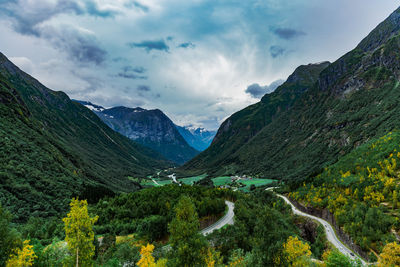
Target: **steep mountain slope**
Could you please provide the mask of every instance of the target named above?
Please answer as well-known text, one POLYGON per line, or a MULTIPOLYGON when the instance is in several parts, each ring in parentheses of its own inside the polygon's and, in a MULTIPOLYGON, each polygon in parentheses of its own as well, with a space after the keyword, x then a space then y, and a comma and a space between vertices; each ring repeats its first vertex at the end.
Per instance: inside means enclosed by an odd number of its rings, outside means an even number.
POLYGON ((398 104, 400 97, 399 83, 400 73, 400 11, 396 10, 392 15, 369 34, 356 48, 325 68, 312 86, 298 97, 293 98, 292 104, 288 109, 274 108, 273 95, 282 100, 282 88, 287 87, 287 82, 270 95, 266 95, 261 102, 236 113, 223 123, 211 147, 183 167, 183 171, 219 173, 243 172, 275 178, 283 178, 300 180, 316 172, 320 172, 323 166, 335 162, 339 156, 346 154, 356 147, 373 137, 382 136, 387 132, 400 126, 400 108, 398 104), (252 110, 258 110, 264 103, 273 108, 272 114, 268 111, 252 114, 252 110), (246 123, 237 125, 238 121, 246 123))
POLYGON ((129 181, 128 175, 144 176, 154 172, 156 168, 164 168, 170 165, 158 153, 133 142, 127 138, 113 131, 102 122, 97 116, 81 105, 71 101, 65 93, 53 91, 43 86, 36 80, 19 69, 0 53, 0 203, 12 211, 19 220, 27 220, 29 215, 38 216, 48 216, 53 215, 67 208, 69 200, 72 196, 79 196, 91 199, 103 194, 110 194, 114 191, 132 191, 137 189, 138 185, 129 181))
POLYGON ((182 164, 196 156, 199 153, 195 149, 188 145, 176 128, 173 122, 161 111, 157 109, 153 110, 148 110, 140 108, 115 107, 107 109, 89 102, 78 101, 93 111, 112 129, 131 139, 160 153, 166 158, 178 164, 182 164))
POLYGON ((216 134, 216 131, 209 131, 203 128, 197 128, 180 126, 176 125, 176 127, 187 143, 194 148, 199 151, 203 151, 209 147, 212 141, 216 134))
POLYGON ((259 132, 264 126, 270 124, 275 117, 282 113, 286 112, 301 95, 311 88, 318 78, 319 73, 328 66, 330 62, 325 62, 317 64, 311 64, 298 67, 285 83, 280 86, 273 92, 264 96, 261 101, 242 110, 234 114, 222 123, 210 147, 194 159, 181 168, 188 172, 200 170, 200 172, 207 171, 211 173, 226 174, 234 173, 237 170, 230 170, 226 168, 232 163, 232 155, 259 132))

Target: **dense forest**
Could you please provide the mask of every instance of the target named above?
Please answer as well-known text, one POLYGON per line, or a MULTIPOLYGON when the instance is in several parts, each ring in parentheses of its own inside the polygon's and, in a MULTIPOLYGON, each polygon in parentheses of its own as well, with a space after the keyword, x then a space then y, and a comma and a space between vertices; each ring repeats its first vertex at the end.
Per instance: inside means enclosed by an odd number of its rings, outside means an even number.
POLYGON ((394 131, 378 139, 371 140, 340 159, 337 163, 325 168, 323 172, 315 177, 293 192, 289 193, 290 197, 304 204, 320 209, 327 209, 333 213, 337 222, 352 238, 362 249, 369 253, 372 260, 376 260, 375 253, 380 253, 386 244, 397 240, 398 233, 400 229, 399 214, 399 198, 400 188, 399 184, 400 140, 400 132, 394 131))
POLYGON ((344 266, 355 266, 359 265, 332 248, 326 240, 325 233, 322 227, 313 221, 293 215, 289 206, 272 192, 259 188, 250 193, 234 192, 230 190, 195 186, 166 185, 142 190, 134 193, 124 194, 102 199, 97 204, 89 204, 84 200, 72 199, 69 212, 64 215, 50 219, 31 219, 25 224, 14 224, 10 212, 0 208, 0 223, 2 231, 0 235, 0 248, 0 265, 15 266, 73 266, 78 261, 81 266, 308 266, 335 266, 338 262, 344 266), (225 211, 224 198, 235 202, 235 223, 224 227, 207 236, 199 234, 201 219, 211 215, 221 216, 225 211))

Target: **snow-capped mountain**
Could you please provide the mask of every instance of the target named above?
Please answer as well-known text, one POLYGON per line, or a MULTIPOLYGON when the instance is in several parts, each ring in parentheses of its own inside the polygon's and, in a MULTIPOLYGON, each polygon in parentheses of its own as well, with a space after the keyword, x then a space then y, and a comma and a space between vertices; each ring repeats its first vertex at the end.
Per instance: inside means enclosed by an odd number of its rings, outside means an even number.
POLYGON ((209 147, 213 139, 216 134, 216 131, 210 131, 200 127, 188 126, 180 126, 176 125, 176 127, 188 144, 194 148, 199 151, 203 151, 209 147))

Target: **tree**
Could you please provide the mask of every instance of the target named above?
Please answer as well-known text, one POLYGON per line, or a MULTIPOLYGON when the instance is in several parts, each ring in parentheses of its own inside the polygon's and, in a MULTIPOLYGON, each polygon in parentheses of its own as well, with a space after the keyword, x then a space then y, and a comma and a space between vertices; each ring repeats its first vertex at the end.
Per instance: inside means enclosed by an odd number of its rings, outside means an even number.
POLYGON ((253 265, 262 266, 288 266, 286 256, 284 252, 283 245, 286 241, 294 232, 293 224, 289 221, 289 217, 286 217, 281 213, 274 209, 265 206, 263 209, 257 211, 256 215, 258 216, 256 219, 253 236, 255 236, 253 254, 256 261, 253 265))
POLYGON ((238 249, 233 251, 231 256, 229 260, 229 267, 246 267, 247 265, 245 258, 245 255, 243 250, 242 249, 238 249))
POLYGON ((309 264, 311 253, 309 244, 301 242, 297 237, 290 236, 287 240, 285 244, 283 245, 286 256, 288 263, 292 266, 309 266, 309 264))
POLYGON ((220 254, 221 253, 214 250, 216 249, 209 247, 206 254, 205 259, 205 265, 208 267, 212 267, 221 266, 222 264, 222 260, 223 260, 220 254))
POLYGON ((172 256, 175 266, 191 266, 204 265, 204 259, 203 255, 206 249, 207 244, 203 236, 198 233, 199 227, 199 220, 196 212, 195 207, 190 198, 186 196, 182 196, 176 206, 175 210, 176 216, 169 225, 170 241, 174 255, 172 256))
POLYGON ((339 251, 336 249, 334 250, 333 250, 328 253, 324 253, 324 256, 323 256, 326 267, 335 267, 339 266, 344 267, 350 267, 359 266, 359 264, 353 261, 348 257, 344 255, 339 251))
POLYGON ((137 265, 140 267, 155 267, 155 260, 153 256, 152 255, 154 249, 154 245, 150 244, 145 245, 147 246, 142 246, 141 251, 140 249, 141 258, 138 262, 137 265))
POLYGON ((66 241, 68 245, 69 250, 75 263, 76 267, 81 266, 92 266, 92 259, 95 253, 95 247, 93 243, 94 239, 94 234, 93 227, 94 223, 98 220, 98 216, 92 217, 89 216, 87 206, 88 205, 86 200, 81 200, 73 198, 70 204, 71 210, 63 220, 65 224, 66 241))
POLYGON ((398 194, 396 190, 393 191, 393 197, 392 195, 393 201, 393 209, 396 209, 397 208, 398 200, 398 194))
POLYGON ((168 262, 164 259, 160 259, 156 262, 155 263, 155 259, 152 255, 154 249, 154 245, 150 244, 145 245, 147 246, 142 246, 140 251, 141 257, 137 264, 140 267, 165 267, 167 263, 168 262))
POLYGON ((378 262, 378 266, 385 266, 389 267, 394 266, 399 266, 400 264, 400 246, 397 242, 394 242, 386 244, 381 253, 378 262))
POLYGON ((11 254, 9 259, 7 262, 6 267, 28 267, 33 265, 34 261, 37 257, 33 249, 33 246, 29 244, 30 240, 24 240, 22 249, 18 248, 15 249, 13 254, 11 254))
POLYGON ((19 237, 19 235, 16 230, 12 228, 10 224, 11 224, 12 217, 10 213, 2 208, 0 204, 0 266, 5 266, 7 260, 9 256, 16 247, 20 246, 22 242, 19 237))

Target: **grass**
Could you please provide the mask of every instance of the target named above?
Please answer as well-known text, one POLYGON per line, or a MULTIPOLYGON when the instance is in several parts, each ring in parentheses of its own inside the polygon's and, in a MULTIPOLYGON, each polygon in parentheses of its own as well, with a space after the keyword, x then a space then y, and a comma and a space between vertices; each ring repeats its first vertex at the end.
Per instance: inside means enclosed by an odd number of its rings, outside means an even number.
MULTIPOLYGON (((240 180, 238 181, 246 186, 239 188, 239 190, 246 192, 250 192, 250 186, 254 184, 257 188, 257 186, 262 186, 267 185, 275 181, 276 180, 268 179, 257 179, 255 178, 251 180, 240 180)), ((167 179, 153 178, 159 185, 155 184, 151 179, 142 180, 141 183, 144 186, 161 186, 172 183, 172 179, 167 179)), ((229 176, 223 176, 219 177, 213 178, 212 179, 214 186, 218 186, 227 185, 231 183, 231 177, 229 176)), ((196 182, 206 177, 208 175, 204 174, 202 175, 196 176, 178 179, 178 181, 182 182, 184 184, 189 185, 193 185, 195 181, 196 182)))
POLYGON ((218 186, 225 185, 231 183, 231 177, 225 176, 221 176, 223 177, 217 177, 212 179, 212 180, 214 184, 214 186, 218 186))
POLYGON ((246 192, 248 192, 250 190, 250 186, 253 184, 257 187, 267 185, 277 180, 267 179, 254 179, 252 180, 241 180, 239 181, 247 186, 244 187, 240 189, 246 192))
POLYGON ((190 177, 179 179, 177 180, 183 182, 185 184, 189 185, 193 185, 193 183, 198 181, 206 177, 208 175, 204 174, 203 175, 195 176, 194 177, 190 177))
MULTIPOLYGON (((172 183, 172 179, 169 178, 167 179, 153 178, 153 180, 150 178, 145 180, 143 179, 140 183, 144 186, 161 186, 172 183), (158 184, 160 185, 158 185, 153 182, 154 179, 158 184)), ((206 177, 208 175, 204 174, 202 175, 178 179, 177 180, 187 185, 193 185, 193 183, 198 181, 206 177)))
MULTIPOLYGON (((250 190, 250 186, 254 184, 257 188, 257 186, 262 186, 267 185, 275 181, 276 180, 268 179, 262 179, 254 178, 251 180, 243 180, 241 179, 238 181, 246 186, 238 189, 245 192, 249 192, 250 190)), ((218 186, 227 185, 231 183, 231 177, 225 176, 221 176, 223 177, 217 177, 212 179, 214 186, 218 186)))
POLYGON ((172 180, 170 179, 166 179, 154 178, 152 179, 142 179, 140 183, 141 183, 142 186, 162 186, 167 184, 171 184, 172 182, 172 180), (153 180, 156 181, 159 184, 156 184, 153 182, 153 180))

